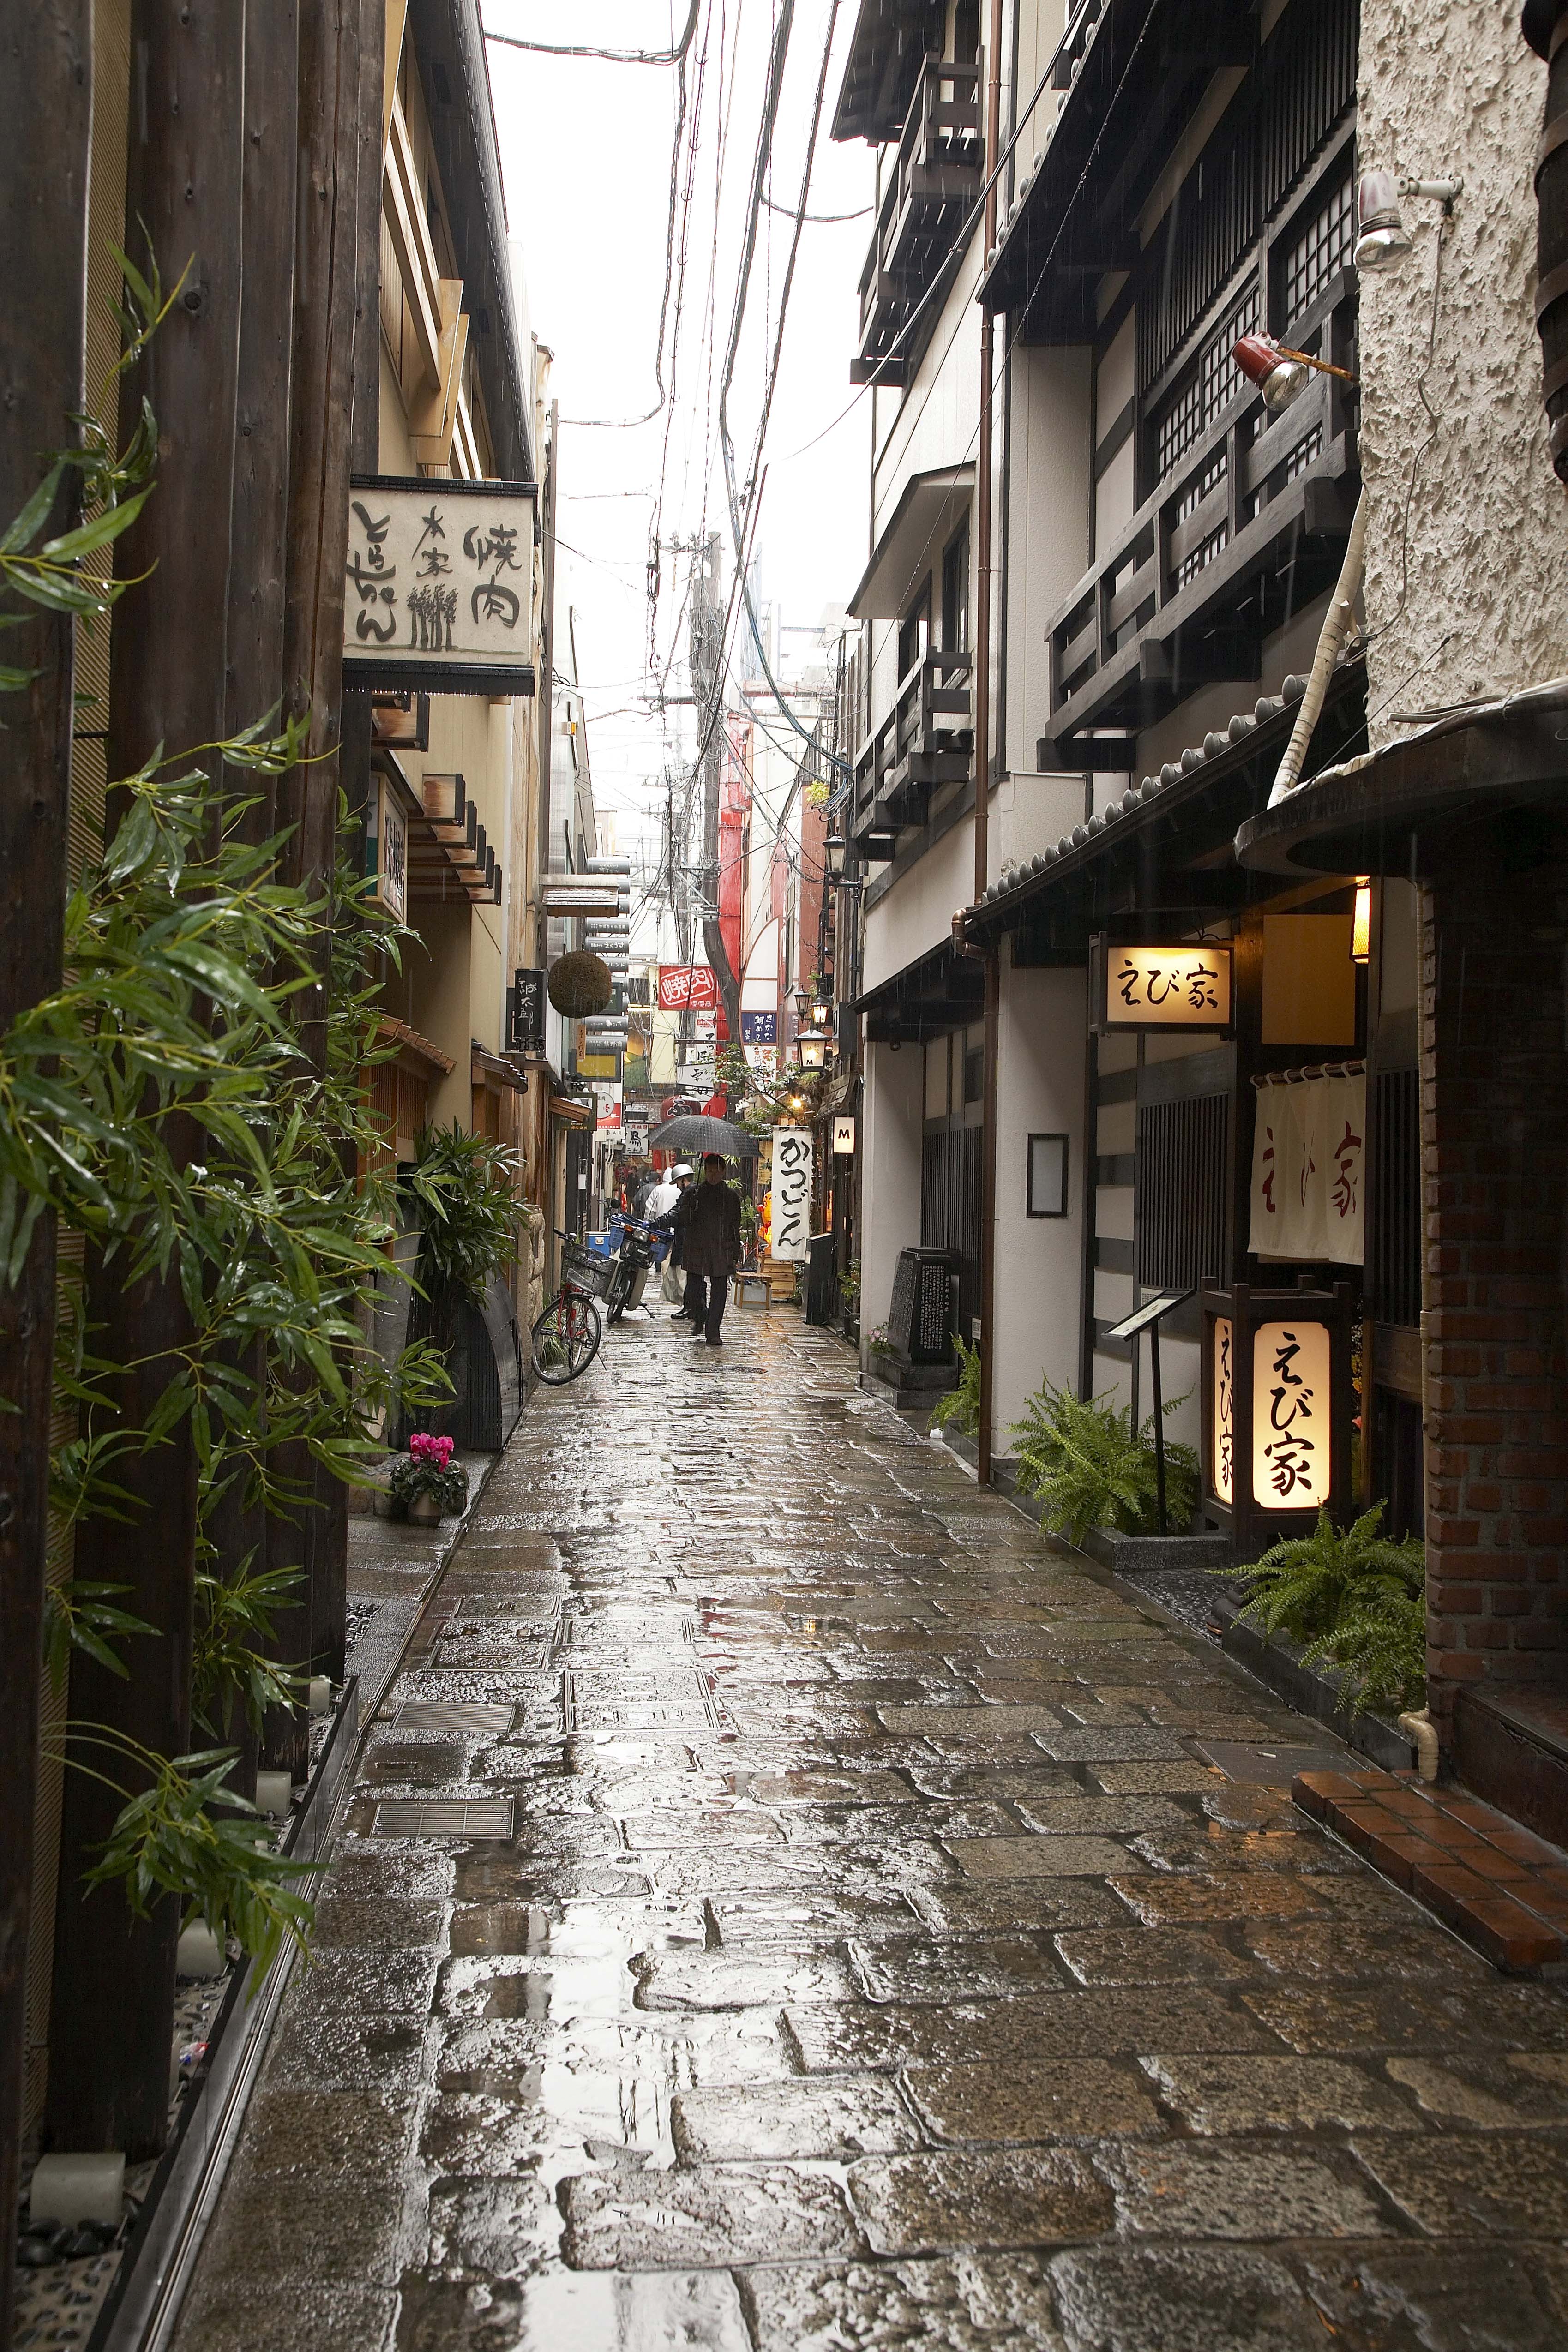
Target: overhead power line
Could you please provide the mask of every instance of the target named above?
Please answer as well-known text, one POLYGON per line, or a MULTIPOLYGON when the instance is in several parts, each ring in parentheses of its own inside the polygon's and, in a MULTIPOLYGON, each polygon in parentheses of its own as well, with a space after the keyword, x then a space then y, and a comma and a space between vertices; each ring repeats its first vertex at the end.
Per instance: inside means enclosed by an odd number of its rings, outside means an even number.
POLYGON ((497 33, 484 26, 484 37, 490 42, 524 51, 563 58, 581 58, 640 65, 667 66, 681 62, 693 38, 701 0, 691 0, 690 13, 678 47, 665 51, 619 50, 584 45, 562 45, 541 42, 497 33))

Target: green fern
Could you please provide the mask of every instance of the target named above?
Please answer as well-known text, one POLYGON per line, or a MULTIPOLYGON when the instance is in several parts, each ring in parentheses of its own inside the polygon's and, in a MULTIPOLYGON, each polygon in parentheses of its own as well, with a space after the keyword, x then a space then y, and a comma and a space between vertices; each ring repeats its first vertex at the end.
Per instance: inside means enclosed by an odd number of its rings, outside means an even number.
MULTIPOLYGON (((1047 1381, 1026 1401, 1026 1417, 1008 1433, 1016 1442, 1018 1489, 1041 1500, 1043 1525, 1078 1545, 1090 1526, 1102 1526, 1126 1535, 1159 1533, 1156 1454, 1153 1443, 1153 1414, 1135 1429, 1130 1405, 1112 1411, 1103 1396, 1085 1402, 1047 1381)), ((1197 1493, 1198 1462, 1194 1449, 1177 1441, 1166 1441, 1167 1525, 1178 1533, 1190 1524, 1197 1493)), ((1184 1400, 1178 1397, 1163 1407, 1167 1416, 1184 1400)))
POLYGON ((960 1369, 958 1385, 942 1395, 930 1415, 930 1425, 935 1429, 955 1424, 961 1433, 973 1438, 978 1433, 980 1412, 981 1354, 978 1347, 969 1348, 955 1333, 954 1339, 960 1369))
POLYGON ((1278 1633, 1305 1644, 1305 1663, 1327 1662, 1344 1670, 1346 1700, 1353 1716, 1371 1706, 1415 1704, 1423 1688, 1425 1648, 1425 1549, 1418 1537, 1396 1542, 1381 1533, 1384 1506, 1381 1500, 1342 1533, 1322 1508, 1311 1536, 1282 1539, 1253 1564, 1216 1572, 1250 1580, 1251 1590, 1239 1614, 1270 1634, 1278 1633))

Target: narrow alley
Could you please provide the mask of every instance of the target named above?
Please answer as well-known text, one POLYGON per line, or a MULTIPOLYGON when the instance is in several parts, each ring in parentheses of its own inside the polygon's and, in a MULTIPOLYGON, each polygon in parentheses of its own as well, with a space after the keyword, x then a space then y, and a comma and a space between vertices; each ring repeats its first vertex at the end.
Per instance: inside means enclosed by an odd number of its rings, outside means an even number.
POLYGON ((1050 2346, 1058 2352, 1310 2352, 1560 2347, 1568 2336, 1568 2005, 1556 1984, 1505 1980, 1290 1806, 1288 1750, 1332 1747, 1202 1643, 1134 1603, 858 1386, 852 1351, 788 1316, 736 1311, 721 1355, 689 1347, 664 1318, 616 1329, 583 1382, 538 1396, 494 1472, 382 1704, 320 1888, 311 1965, 294 1974, 180 2326, 180 2352, 606 2352, 680 2344, 719 2352, 1050 2346))

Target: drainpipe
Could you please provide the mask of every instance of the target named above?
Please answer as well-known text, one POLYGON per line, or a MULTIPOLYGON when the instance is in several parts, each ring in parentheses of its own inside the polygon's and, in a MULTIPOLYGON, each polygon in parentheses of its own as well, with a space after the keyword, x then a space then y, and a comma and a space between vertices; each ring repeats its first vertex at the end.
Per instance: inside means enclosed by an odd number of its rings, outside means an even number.
MULTIPOLYGON (((983 305, 981 333, 979 439, 977 459, 977 604, 974 655, 974 904, 980 904, 988 883, 994 349, 993 314, 983 305)), ((985 971, 981 1193, 981 1349, 977 1475, 982 1486, 991 1483, 994 1366, 994 1248, 997 1108, 996 1088, 999 991, 998 950, 984 950, 985 971)), ((995 167, 1000 143, 1002 0, 993 0, 986 56, 985 203, 982 253, 988 253, 995 242, 997 215, 995 167)))

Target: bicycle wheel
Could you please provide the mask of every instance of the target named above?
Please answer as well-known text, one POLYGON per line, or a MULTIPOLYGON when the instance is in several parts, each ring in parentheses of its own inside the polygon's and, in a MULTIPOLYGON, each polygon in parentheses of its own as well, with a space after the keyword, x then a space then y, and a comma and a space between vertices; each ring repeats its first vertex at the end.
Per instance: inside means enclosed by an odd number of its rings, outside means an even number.
POLYGON ((619 1322, 626 1306, 631 1286, 632 1270, 624 1264, 617 1262, 611 1274, 608 1295, 605 1303, 605 1319, 611 1326, 619 1322))
POLYGON ((580 1375, 598 1351, 604 1329, 596 1302, 584 1293, 563 1289, 554 1297, 533 1325, 531 1336, 531 1360, 539 1379, 551 1385, 563 1385, 580 1375))

